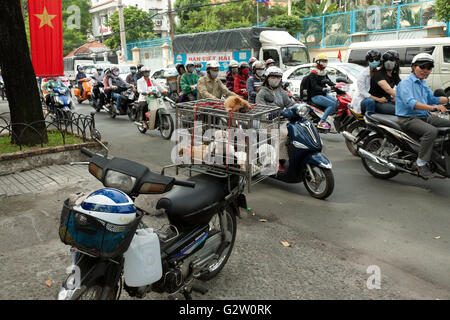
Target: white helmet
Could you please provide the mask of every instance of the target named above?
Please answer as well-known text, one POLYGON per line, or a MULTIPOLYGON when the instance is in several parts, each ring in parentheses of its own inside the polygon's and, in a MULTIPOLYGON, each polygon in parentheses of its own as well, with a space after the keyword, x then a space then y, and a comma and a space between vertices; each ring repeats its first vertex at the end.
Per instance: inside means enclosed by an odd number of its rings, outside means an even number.
POLYGON ((130 223, 136 219, 136 208, 132 199, 126 194, 118 189, 110 188, 104 188, 93 192, 86 197, 80 206, 73 207, 73 210, 96 218, 103 221, 118 225, 125 225, 130 223))
POLYGON ((208 70, 210 68, 219 68, 220 66, 220 65, 217 61, 213 60, 211 60, 207 62, 206 65, 206 70, 208 70))
POLYGON ((267 77, 272 76, 277 76, 282 77, 283 75, 283 74, 280 68, 274 66, 270 66, 272 67, 267 68, 265 72, 265 76, 267 77))
POLYGON ((235 60, 231 60, 229 63, 228 67, 231 68, 237 68, 239 65, 237 61, 235 60))
POLYGON ((146 72, 150 72, 151 71, 150 68, 149 68, 145 66, 140 69, 141 73, 146 72))
POLYGON ((432 56, 430 54, 426 53, 420 53, 416 55, 415 55, 412 60, 412 64, 422 65, 423 64, 430 63, 434 65, 434 60, 432 56))

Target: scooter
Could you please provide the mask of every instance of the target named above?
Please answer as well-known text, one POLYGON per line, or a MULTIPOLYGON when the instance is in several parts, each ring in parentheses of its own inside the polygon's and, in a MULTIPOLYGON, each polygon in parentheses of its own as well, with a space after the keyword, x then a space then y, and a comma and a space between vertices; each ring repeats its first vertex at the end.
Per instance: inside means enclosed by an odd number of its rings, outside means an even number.
POLYGON ((104 91, 104 87, 103 83, 96 81, 95 82, 93 86, 91 97, 91 106, 97 111, 95 112, 99 112, 102 110, 106 100, 106 95, 104 91))
POLYGON ((82 96, 81 94, 81 90, 79 89, 77 85, 74 90, 74 94, 77 99, 78 103, 82 104, 82 102, 87 100, 91 101, 92 97, 91 98, 92 93, 92 89, 95 82, 95 80, 92 80, 88 78, 84 78, 77 81, 82 82, 83 92, 82 96))
POLYGON ((103 109, 107 112, 108 112, 111 118, 115 118, 118 115, 127 115, 128 113, 128 109, 131 108, 136 99, 136 95, 133 87, 132 87, 120 92, 121 97, 122 95, 121 105, 120 103, 121 112, 118 112, 117 108, 116 107, 116 101, 112 98, 110 103, 103 106, 103 109))
POLYGON ((142 222, 142 217, 151 214, 136 206, 136 219, 125 225, 115 225, 82 213, 74 208, 79 199, 66 199, 61 214, 59 233, 61 241, 70 247, 74 272, 63 281, 57 296, 61 300, 112 300, 119 299, 123 288, 131 297, 144 298, 148 292, 167 293, 172 296, 178 293, 183 294, 186 299, 192 299, 191 290, 207 293, 207 288, 191 285, 194 279, 207 281, 215 277, 222 270, 233 250, 237 229, 236 216, 240 216, 240 208, 247 208, 244 192, 245 181, 242 177, 230 174, 225 177, 219 177, 203 173, 193 176, 186 181, 181 181, 169 176, 152 172, 144 165, 122 158, 107 158, 82 147, 81 152, 90 157, 89 172, 106 187, 118 189, 125 193, 134 201, 140 194, 166 194, 157 203, 156 208, 165 211, 170 224, 153 231, 142 222), (144 246, 138 247, 139 239, 147 239, 144 246), (109 243, 108 251, 103 248, 109 243))
POLYGON ((179 100, 179 96, 177 90, 178 89, 177 82, 177 76, 175 75, 171 75, 167 77, 167 86, 166 84, 168 91, 167 96, 173 101, 177 101, 179 100))
POLYGON ((334 177, 332 171, 332 163, 321 153, 322 147, 322 142, 318 131, 314 123, 306 119, 309 112, 308 104, 300 104, 281 111, 281 115, 290 121, 287 123, 288 135, 288 151, 289 159, 280 160, 281 167, 277 174, 272 178, 288 183, 296 183, 303 182, 307 190, 313 198, 324 199, 328 197, 332 194, 334 187, 334 177))
POLYGON ((66 87, 56 87, 58 88, 53 88, 51 93, 47 93, 46 97, 46 101, 48 105, 49 114, 53 117, 65 119, 70 119, 71 117, 72 111, 74 108, 72 100, 69 94, 69 89, 66 87))
POLYGON ((136 119, 135 123, 138 129, 142 133, 146 133, 147 130, 160 130, 161 136, 168 141, 171 137, 174 130, 174 125, 172 117, 166 105, 165 100, 169 101, 174 106, 175 102, 168 98, 167 98, 165 94, 160 92, 156 90, 152 90, 146 97, 148 105, 149 111, 145 113, 145 125, 139 120, 143 118, 139 110, 138 104, 133 104, 131 111, 135 115, 129 117, 136 119))

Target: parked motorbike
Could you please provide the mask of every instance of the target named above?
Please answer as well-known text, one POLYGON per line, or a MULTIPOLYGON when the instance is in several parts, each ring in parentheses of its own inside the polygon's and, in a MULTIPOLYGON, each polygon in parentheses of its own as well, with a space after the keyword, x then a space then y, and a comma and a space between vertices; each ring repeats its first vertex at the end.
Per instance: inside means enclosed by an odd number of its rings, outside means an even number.
MULTIPOLYGON (((156 209, 165 210, 170 224, 154 232, 142 222, 142 216, 150 214, 136 206, 136 219, 125 225, 116 225, 83 213, 76 209, 69 199, 65 201, 62 209, 59 232, 62 242, 71 246, 72 261, 78 272, 71 273, 62 283, 57 298, 69 300, 90 299, 118 299, 123 288, 131 297, 143 298, 150 291, 172 294, 182 293, 186 299, 191 299, 190 291, 195 290, 205 293, 207 289, 192 285, 193 279, 209 280, 215 277, 223 268, 232 252, 237 231, 236 216, 240 215, 240 207, 247 208, 244 194, 244 179, 234 174, 221 178, 203 173, 193 176, 186 181, 180 181, 172 177, 151 172, 148 168, 140 164, 126 159, 116 158, 109 159, 84 148, 80 151, 91 157, 88 170, 106 187, 119 189, 128 195, 133 201, 141 194, 158 194, 167 193, 157 202, 156 209), (150 240, 140 247, 142 251, 136 251, 144 233, 150 240), (106 245, 111 245, 112 251, 105 250, 106 245), (148 273, 138 272, 149 269, 148 273)), ((96 192, 100 193, 105 189, 101 189, 96 192)))
POLYGON ((140 112, 138 103, 134 103, 129 110, 129 115, 130 119, 135 120, 135 123, 138 129, 141 133, 146 133, 147 130, 160 130, 161 135, 164 139, 169 140, 174 130, 174 125, 172 117, 166 105, 166 100, 175 105, 175 102, 166 97, 165 93, 162 93, 156 90, 152 90, 146 97, 149 111, 145 113, 145 126, 141 120, 142 118, 140 112))
POLYGON ((334 177, 331 170, 332 166, 331 162, 321 153, 322 147, 322 142, 316 126, 310 121, 306 119, 309 111, 306 103, 299 106, 294 106, 281 111, 281 115, 290 121, 287 125, 288 133, 288 151, 289 159, 279 160, 284 168, 273 177, 278 180, 289 183, 296 183, 303 182, 307 190, 313 198, 324 199, 332 194, 334 187, 334 177))
POLYGON ((95 81, 88 78, 84 78, 79 80, 82 84, 83 89, 83 93, 81 96, 81 90, 79 89, 77 85, 74 90, 74 94, 77 99, 78 103, 82 104, 81 103, 86 100, 91 101, 92 97, 92 89, 94 85, 95 81))
MULTIPOLYGON (((363 141, 362 147, 358 148, 358 152, 362 159, 363 165, 370 174, 377 178, 384 179, 388 179, 393 177, 400 173, 408 173, 414 175, 418 175, 418 171, 414 164, 418 156, 420 146, 420 142, 417 135, 402 130, 398 122, 399 118, 391 115, 372 113, 366 114, 365 119, 367 127, 360 135, 358 140, 363 141)), ((450 127, 438 128, 439 135, 435 141, 432 155, 429 165, 431 171, 439 178, 450 178, 450 127)), ((448 114, 443 114, 429 115, 432 116, 440 116, 448 119, 448 114)), ((447 104, 447 109, 450 110, 450 104, 447 104)))
POLYGON ((131 108, 136 99, 136 95, 134 91, 134 87, 132 87, 120 92, 122 96, 122 100, 120 106, 121 110, 120 114, 117 110, 116 107, 116 100, 112 98, 110 103, 103 106, 103 109, 107 112, 108 112, 112 119, 113 118, 114 118, 118 115, 127 115, 128 113, 128 108, 131 108))

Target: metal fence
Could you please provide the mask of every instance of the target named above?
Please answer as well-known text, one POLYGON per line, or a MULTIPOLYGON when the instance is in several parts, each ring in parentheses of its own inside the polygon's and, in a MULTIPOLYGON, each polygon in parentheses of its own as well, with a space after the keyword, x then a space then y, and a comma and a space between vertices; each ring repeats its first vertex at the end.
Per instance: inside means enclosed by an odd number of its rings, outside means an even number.
MULTIPOLYGON (((435 0, 429 0, 420 2, 391 6, 380 7, 372 6, 366 9, 356 10, 342 13, 338 13, 316 17, 303 18, 303 31, 300 36, 300 40, 310 48, 319 48, 328 47, 347 46, 352 43, 352 35, 358 33, 369 33, 418 29, 428 26, 445 25, 445 23, 436 20, 435 13, 435 0)), ((449 28, 447 23, 447 33, 449 28)))
POLYGON ((152 39, 142 41, 127 43, 127 57, 128 61, 133 61, 132 49, 136 47, 141 49, 140 52, 140 61, 144 64, 152 69, 152 70, 164 67, 164 61, 163 51, 161 46, 167 43, 169 47, 168 56, 171 57, 172 55, 171 48, 172 50, 171 42, 169 37, 152 39))

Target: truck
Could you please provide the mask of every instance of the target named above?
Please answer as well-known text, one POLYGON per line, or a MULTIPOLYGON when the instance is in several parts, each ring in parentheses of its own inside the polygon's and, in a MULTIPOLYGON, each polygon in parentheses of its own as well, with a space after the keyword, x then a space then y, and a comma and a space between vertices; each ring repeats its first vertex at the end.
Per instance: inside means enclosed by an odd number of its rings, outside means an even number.
POLYGON ((306 46, 296 39, 283 29, 278 28, 258 27, 247 27, 234 29, 178 35, 174 36, 173 47, 175 64, 180 63, 185 64, 188 62, 201 62, 203 71, 208 60, 214 60, 218 61, 220 65, 219 72, 219 78, 224 79, 228 69, 228 65, 232 59, 240 62, 244 61, 248 62, 252 56, 262 61, 272 58, 277 66, 280 67, 283 72, 292 67, 310 62, 309 54, 306 46))

